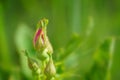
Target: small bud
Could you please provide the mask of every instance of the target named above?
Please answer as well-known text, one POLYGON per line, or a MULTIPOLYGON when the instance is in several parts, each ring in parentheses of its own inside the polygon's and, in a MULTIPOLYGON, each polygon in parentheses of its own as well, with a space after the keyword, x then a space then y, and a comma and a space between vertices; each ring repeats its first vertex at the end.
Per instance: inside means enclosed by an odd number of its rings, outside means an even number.
POLYGON ((47 65, 46 66, 45 70, 44 71, 44 72, 47 77, 47 78, 51 78, 55 76, 56 72, 55 66, 54 66, 52 58, 51 57, 47 65))
POLYGON ((40 74, 41 72, 41 71, 38 64, 35 60, 30 58, 29 56, 28 59, 28 65, 29 67, 32 71, 33 72, 36 74, 40 74))

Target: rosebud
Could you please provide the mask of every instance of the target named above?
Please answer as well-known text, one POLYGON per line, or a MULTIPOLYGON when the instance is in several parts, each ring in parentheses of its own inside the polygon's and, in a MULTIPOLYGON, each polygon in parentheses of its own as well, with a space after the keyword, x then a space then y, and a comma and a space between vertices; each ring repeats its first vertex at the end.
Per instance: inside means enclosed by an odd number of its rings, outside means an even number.
POLYGON ((38 64, 35 60, 30 58, 29 56, 28 59, 28 65, 29 67, 32 71, 33 72, 36 74, 40 74, 41 72, 41 71, 38 64))
POLYGON ((38 50, 39 51, 41 49, 45 48, 46 42, 46 29, 48 22, 48 20, 44 18, 45 19, 40 20, 37 25, 38 27, 35 33, 33 41, 34 48, 38 50))
POLYGON ((34 48, 38 51, 41 51, 45 46, 44 34, 42 28, 38 28, 35 33, 33 41, 34 48))
POLYGON ((43 20, 42 18, 41 22, 40 20, 37 26, 39 26, 36 31, 34 37, 33 42, 34 48, 35 48, 37 52, 37 56, 40 60, 44 60, 48 58, 50 54, 51 55, 53 53, 53 49, 51 45, 47 36, 47 35, 46 31, 47 33, 46 29, 48 22, 48 20, 44 18, 43 20))
POLYGON ((47 65, 46 66, 45 70, 44 71, 44 72, 47 77, 47 78, 51 78, 55 76, 56 72, 55 66, 54 66, 52 58, 51 57, 47 65))

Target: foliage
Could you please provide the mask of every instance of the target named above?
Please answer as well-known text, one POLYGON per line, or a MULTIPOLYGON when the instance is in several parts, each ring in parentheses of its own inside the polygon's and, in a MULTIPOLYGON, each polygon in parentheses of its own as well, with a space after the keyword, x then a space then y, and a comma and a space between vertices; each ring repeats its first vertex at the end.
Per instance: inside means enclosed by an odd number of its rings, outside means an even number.
POLYGON ((120 53, 120 25, 120 9, 119 11, 120 4, 120 0, 86 0, 1 0, 0 3, 0 80, 33 80, 32 73, 28 66, 27 62, 27 58, 22 50, 27 49, 30 54, 30 58, 35 56, 35 51, 32 42, 37 23, 41 18, 45 17, 49 19, 48 30, 48 34, 50 42, 53 46, 54 52, 53 58, 55 65, 57 74, 55 76, 55 80, 111 80, 120 80, 120 57, 119 59, 120 53))

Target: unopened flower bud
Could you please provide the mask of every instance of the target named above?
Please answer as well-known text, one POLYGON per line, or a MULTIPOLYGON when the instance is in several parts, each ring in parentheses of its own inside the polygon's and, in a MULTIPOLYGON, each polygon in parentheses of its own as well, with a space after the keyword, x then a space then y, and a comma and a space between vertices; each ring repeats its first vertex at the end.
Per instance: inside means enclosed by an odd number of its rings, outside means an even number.
POLYGON ((36 74, 40 74, 41 72, 41 71, 38 64, 35 60, 30 58, 29 56, 28 59, 28 65, 29 67, 32 71, 33 72, 36 74))
POLYGON ((44 34, 42 28, 38 28, 35 33, 33 41, 34 48, 38 51, 40 51, 45 47, 44 34))
POLYGON ((34 36, 33 41, 34 48, 38 51, 45 48, 46 44, 46 29, 48 22, 48 20, 44 18, 45 19, 40 20, 37 25, 38 27, 36 31, 34 36))
POLYGON ((40 20, 37 26, 39 26, 36 31, 34 36, 33 43, 35 50, 36 48, 37 56, 40 60, 44 60, 48 58, 50 54, 51 55, 53 53, 53 49, 51 45, 47 36, 47 35, 46 31, 47 33, 46 29, 48 22, 48 20, 44 18, 43 20, 42 18, 41 22, 40 20))
POLYGON ((45 70, 44 71, 44 72, 47 77, 47 78, 51 78, 55 76, 56 72, 55 66, 54 66, 52 58, 51 57, 47 65, 46 66, 45 70))

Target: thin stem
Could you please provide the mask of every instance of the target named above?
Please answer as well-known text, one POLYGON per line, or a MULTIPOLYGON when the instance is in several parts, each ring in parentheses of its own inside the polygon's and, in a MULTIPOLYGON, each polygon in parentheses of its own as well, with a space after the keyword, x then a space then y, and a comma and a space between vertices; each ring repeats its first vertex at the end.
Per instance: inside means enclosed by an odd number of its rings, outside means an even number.
POLYGON ((109 60, 107 73, 106 80, 111 80, 110 75, 111 77, 111 73, 110 73, 112 65, 113 60, 113 56, 115 45, 115 40, 114 36, 111 40, 109 51, 110 60, 109 58, 109 60))

